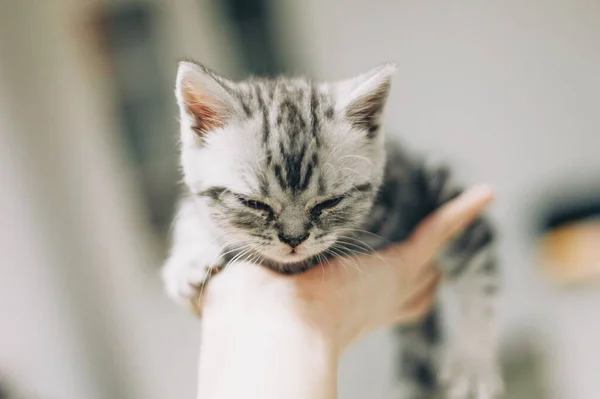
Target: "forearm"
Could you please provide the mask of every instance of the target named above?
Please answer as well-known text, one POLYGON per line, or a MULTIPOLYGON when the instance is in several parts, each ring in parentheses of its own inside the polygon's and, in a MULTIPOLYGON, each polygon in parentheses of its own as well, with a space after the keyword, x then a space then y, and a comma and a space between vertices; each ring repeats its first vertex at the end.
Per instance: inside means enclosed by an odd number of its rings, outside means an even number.
MULTIPOLYGON (((292 280, 281 280, 277 287, 269 286, 260 296, 248 297, 239 290, 227 288, 231 292, 238 292, 239 296, 204 305, 199 373, 198 399, 235 399, 239 398, 276 399, 284 398, 297 399, 336 399, 337 375, 337 353, 334 343, 321 329, 305 318, 293 302, 295 287, 292 280), (273 289, 273 295, 268 294, 273 289)), ((227 272, 240 273, 240 278, 248 278, 250 274, 243 270, 254 266, 240 264, 227 272)), ((210 289, 220 290, 219 280, 215 278, 210 289)))

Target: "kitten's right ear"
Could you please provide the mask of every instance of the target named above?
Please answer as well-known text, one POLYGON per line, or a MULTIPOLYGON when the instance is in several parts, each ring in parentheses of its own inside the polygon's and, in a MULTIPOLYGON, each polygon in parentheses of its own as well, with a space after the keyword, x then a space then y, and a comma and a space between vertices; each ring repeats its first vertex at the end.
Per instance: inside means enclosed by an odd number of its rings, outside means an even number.
POLYGON ((337 83, 338 106, 352 124, 354 126, 367 132, 369 137, 374 137, 378 132, 380 125, 380 121, 385 104, 387 100, 391 85, 391 80, 396 70, 395 64, 387 63, 373 69, 356 77, 337 83))
POLYGON ((178 69, 175 93, 180 110, 181 118, 188 121, 192 130, 201 138, 212 130, 225 126, 229 120, 235 117, 238 112, 235 101, 232 95, 234 83, 217 75, 208 69, 191 61, 180 61, 178 69))

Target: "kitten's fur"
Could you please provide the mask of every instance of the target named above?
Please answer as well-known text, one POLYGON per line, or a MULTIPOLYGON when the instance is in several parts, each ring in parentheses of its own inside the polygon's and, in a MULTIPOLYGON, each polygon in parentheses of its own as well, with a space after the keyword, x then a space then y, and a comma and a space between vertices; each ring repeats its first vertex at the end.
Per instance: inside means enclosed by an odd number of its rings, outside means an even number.
MULTIPOLYGON (((346 256, 369 249, 380 249, 391 243, 402 241, 423 218, 461 191, 450 183, 447 170, 426 168, 420 160, 406 153, 397 143, 385 141, 380 122, 395 66, 384 65, 352 79, 334 83, 318 83, 298 78, 261 79, 232 82, 193 62, 180 62, 176 91, 181 120, 181 159, 185 184, 189 194, 183 199, 175 222, 172 252, 164 268, 166 287, 172 298, 184 300, 193 294, 193 286, 203 282, 209 269, 236 259, 248 259, 287 273, 299 272, 320 262, 329 256, 346 256)), ((450 246, 443 267, 449 282, 457 288, 461 304, 460 331, 449 347, 446 387, 449 397, 488 399, 499 395, 501 386, 496 360, 496 344, 492 325, 497 278, 495 261, 492 249, 493 235, 488 223, 480 218, 450 246)), ((406 398, 433 398, 442 390, 438 377, 438 352, 441 336, 437 311, 433 311, 422 323, 399 331, 403 340, 402 367, 406 398)))

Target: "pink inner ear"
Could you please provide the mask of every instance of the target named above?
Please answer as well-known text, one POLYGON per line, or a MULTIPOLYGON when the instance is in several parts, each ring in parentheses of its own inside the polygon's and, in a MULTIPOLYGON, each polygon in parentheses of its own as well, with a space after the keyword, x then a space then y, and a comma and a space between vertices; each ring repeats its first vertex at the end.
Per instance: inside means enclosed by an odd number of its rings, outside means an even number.
POLYGON ((194 117, 194 124, 192 127, 197 134, 203 135, 212 130, 223 127, 223 121, 222 108, 216 100, 210 96, 204 93, 196 93, 191 86, 185 85, 183 92, 184 102, 188 113, 194 117))

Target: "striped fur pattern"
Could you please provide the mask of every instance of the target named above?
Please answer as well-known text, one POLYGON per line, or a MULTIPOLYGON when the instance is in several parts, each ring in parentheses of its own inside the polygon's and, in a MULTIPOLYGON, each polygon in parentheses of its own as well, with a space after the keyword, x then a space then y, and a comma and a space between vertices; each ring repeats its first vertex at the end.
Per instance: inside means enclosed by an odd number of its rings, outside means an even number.
MULTIPOLYGON (((193 294, 193 286, 202 283, 209 268, 222 267, 237 259, 255 261, 284 273, 301 272, 327 259, 380 249, 392 243, 402 241, 425 216, 460 193, 446 169, 429 167, 395 143, 386 141, 380 123, 395 67, 384 65, 354 78, 334 83, 320 83, 301 78, 253 79, 235 83, 195 63, 186 61, 180 64, 176 89, 181 121, 181 160, 187 195, 183 198, 175 224, 172 250, 163 270, 167 290, 172 297, 184 301, 193 294)), ((422 323, 399 331, 403 344, 401 363, 404 398, 434 398, 442 391, 441 373, 445 371, 445 390, 452 398, 493 398, 499 394, 501 386, 495 359, 494 316, 494 299, 497 287, 496 264, 492 248, 494 237, 489 223, 480 218, 450 246, 443 263, 448 281, 455 287, 461 310, 457 338, 448 343, 447 370, 439 364, 442 336, 437 308, 422 323)))

